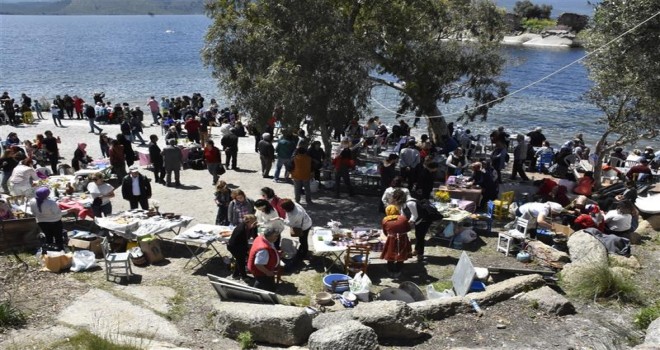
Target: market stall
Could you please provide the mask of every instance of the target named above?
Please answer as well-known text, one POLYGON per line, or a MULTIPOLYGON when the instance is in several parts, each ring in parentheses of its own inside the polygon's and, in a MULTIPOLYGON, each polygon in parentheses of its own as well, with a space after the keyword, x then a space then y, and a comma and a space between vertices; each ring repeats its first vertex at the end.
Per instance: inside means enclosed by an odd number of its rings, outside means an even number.
POLYGON ((95 218, 95 222, 98 226, 127 239, 132 240, 147 236, 154 235, 159 236, 167 232, 172 232, 177 236, 181 229, 188 226, 187 225, 195 218, 191 217, 171 214, 167 213, 162 215, 152 211, 147 211, 140 209, 134 209, 107 217, 99 218, 95 218))

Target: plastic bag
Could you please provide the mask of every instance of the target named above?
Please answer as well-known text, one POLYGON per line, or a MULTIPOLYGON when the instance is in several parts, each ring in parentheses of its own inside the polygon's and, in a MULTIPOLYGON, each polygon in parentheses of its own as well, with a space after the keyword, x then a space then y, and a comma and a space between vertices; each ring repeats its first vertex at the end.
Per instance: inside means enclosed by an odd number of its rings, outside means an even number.
POLYGON ((356 293, 369 292, 372 285, 372 282, 368 276, 361 271, 359 271, 349 283, 349 287, 351 292, 356 293))
POLYGON ((464 244, 469 243, 477 239, 478 236, 476 232, 470 229, 464 229, 464 230, 460 232, 454 240, 455 242, 458 241, 464 244))
POLYGON ((454 222, 450 222, 445 228, 443 231, 443 235, 446 237, 450 237, 454 236, 455 232, 455 226, 454 222))
POLYGON ((78 272, 86 270, 97 266, 96 264, 95 253, 91 251, 87 250, 78 250, 73 253, 73 261, 72 266, 70 270, 74 272, 78 272))
POLYGON ((435 299, 446 298, 454 296, 452 291, 448 290, 443 290, 445 291, 441 292, 436 291, 433 285, 427 285, 426 290, 427 295, 427 299, 435 299))

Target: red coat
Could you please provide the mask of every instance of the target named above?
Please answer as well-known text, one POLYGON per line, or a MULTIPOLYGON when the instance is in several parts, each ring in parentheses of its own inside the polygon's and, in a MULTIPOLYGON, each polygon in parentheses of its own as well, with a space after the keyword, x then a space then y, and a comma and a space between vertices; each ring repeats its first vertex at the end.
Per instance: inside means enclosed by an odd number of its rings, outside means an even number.
POLYGON ((399 215, 398 219, 386 221, 385 218, 382 223, 383 232, 388 236, 380 258, 388 261, 405 261, 411 256, 412 252, 410 241, 406 233, 411 229, 409 221, 405 216, 399 215))
POLYGON ((255 238, 249 253, 248 264, 247 262, 248 270, 256 277, 266 276, 261 270, 257 269, 254 263, 255 259, 256 253, 261 250, 267 250, 269 254, 269 259, 266 268, 270 271, 275 272, 279 264, 279 257, 277 252, 267 240, 263 236, 259 236, 255 238))
POLYGON ((204 150, 204 156, 206 163, 222 163, 220 150, 216 147, 205 147, 204 150))

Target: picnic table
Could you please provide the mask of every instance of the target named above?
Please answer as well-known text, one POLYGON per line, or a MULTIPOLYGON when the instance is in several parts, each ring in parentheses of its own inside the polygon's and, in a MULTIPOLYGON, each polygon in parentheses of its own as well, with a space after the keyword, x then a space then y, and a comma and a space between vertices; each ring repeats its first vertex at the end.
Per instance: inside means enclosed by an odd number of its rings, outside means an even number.
POLYGON ((218 242, 227 242, 232 231, 232 227, 206 224, 196 224, 185 231, 175 236, 171 241, 183 243, 186 248, 190 253, 190 257, 184 266, 184 270, 195 258, 197 262, 191 269, 201 266, 209 262, 212 258, 217 257, 222 258, 221 254, 217 249, 213 243, 218 242), (197 255, 200 251, 210 249, 214 253, 210 256, 202 259, 197 255))
POLYGON ((195 218, 186 216, 181 216, 175 219, 170 219, 159 216, 147 217, 144 210, 134 209, 111 216, 99 218, 95 218, 95 223, 99 226, 127 239, 132 240, 145 236, 154 235, 161 237, 162 233, 173 232, 175 236, 179 234, 182 228, 186 227, 195 218))

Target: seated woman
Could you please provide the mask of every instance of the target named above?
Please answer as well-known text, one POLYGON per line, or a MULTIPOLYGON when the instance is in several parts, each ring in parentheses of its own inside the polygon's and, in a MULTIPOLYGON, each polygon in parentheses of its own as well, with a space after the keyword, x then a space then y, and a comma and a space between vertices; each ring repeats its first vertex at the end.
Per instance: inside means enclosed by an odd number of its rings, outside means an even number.
POLYGON ((405 261, 412 256, 412 250, 410 241, 407 234, 411 229, 409 221, 407 217, 401 214, 399 208, 393 204, 386 207, 386 215, 382 222, 383 233, 388 237, 382 251, 380 258, 387 261, 387 269, 391 278, 398 278, 401 274, 401 270, 405 261))
POLYGON ((88 156, 86 151, 87 143, 79 143, 78 146, 74 152, 74 155, 71 161, 71 165, 74 170, 77 171, 81 169, 86 167, 86 165, 92 161, 92 158, 88 156))
POLYGON ((593 176, 593 172, 585 172, 583 176, 577 180, 577 185, 573 188, 573 192, 580 195, 591 196, 593 190, 593 186, 595 182, 593 176))
POLYGON ((637 215, 638 214, 632 202, 628 201, 622 201, 617 204, 617 209, 611 210, 606 213, 604 218, 605 224, 605 233, 621 236, 629 233, 636 228, 636 223, 633 222, 637 215))
POLYGON ((480 208, 485 208, 488 201, 497 199, 499 194, 499 185, 495 180, 492 172, 486 171, 486 170, 481 162, 476 162, 472 164, 473 175, 468 179, 468 185, 477 187, 481 189, 482 196, 479 204, 480 208))
POLYGON ((598 198, 598 204, 603 210, 608 211, 613 208, 616 208, 619 202, 626 200, 632 202, 630 203, 635 203, 638 195, 637 188, 634 181, 629 180, 625 182, 625 187, 622 192, 618 191, 606 192, 598 198))
POLYGON ((36 173, 35 169, 32 166, 32 160, 21 155, 16 158, 19 159, 23 158, 17 166, 13 170, 9 178, 8 183, 11 195, 18 196, 23 195, 31 197, 33 194, 33 181, 38 181, 40 180, 36 173))
POLYGON ((232 276, 234 280, 247 278, 246 267, 247 259, 249 251, 249 246, 248 242, 250 238, 255 238, 257 235, 257 219, 255 215, 248 214, 244 216, 243 221, 235 227, 227 244, 227 248, 235 260, 235 267, 232 276))

